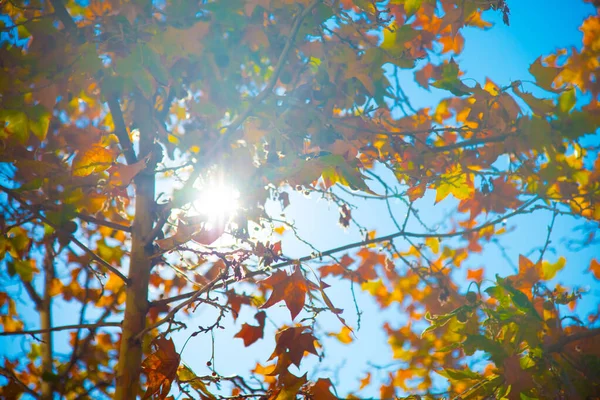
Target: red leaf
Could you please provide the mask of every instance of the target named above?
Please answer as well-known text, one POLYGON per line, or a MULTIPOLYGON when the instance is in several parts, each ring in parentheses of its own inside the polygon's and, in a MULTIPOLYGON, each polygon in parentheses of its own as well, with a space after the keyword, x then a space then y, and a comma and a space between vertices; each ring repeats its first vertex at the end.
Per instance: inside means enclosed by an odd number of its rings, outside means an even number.
POLYGON ((310 285, 315 285, 306 280, 298 266, 296 266, 293 274, 289 276, 285 272, 280 270, 276 272, 268 278, 262 281, 262 283, 274 289, 273 290, 270 297, 265 304, 262 305, 261 308, 269 308, 280 301, 284 301, 291 314, 292 320, 298 315, 304 306, 306 294, 310 285))
MULTIPOLYGON (((283 358, 295 365, 299 367, 301 361, 305 352, 308 352, 318 356, 314 343, 315 339, 311 331, 307 331, 309 328, 302 326, 285 329, 276 334, 276 347, 269 359, 270 361, 276 357, 283 358)), ((278 364, 280 364, 279 359, 278 364)))
POLYGON ((255 319, 259 322, 259 326, 255 326, 244 323, 241 329, 234 337, 243 339, 245 347, 247 347, 263 337, 266 315, 264 311, 260 311, 255 315, 255 319))

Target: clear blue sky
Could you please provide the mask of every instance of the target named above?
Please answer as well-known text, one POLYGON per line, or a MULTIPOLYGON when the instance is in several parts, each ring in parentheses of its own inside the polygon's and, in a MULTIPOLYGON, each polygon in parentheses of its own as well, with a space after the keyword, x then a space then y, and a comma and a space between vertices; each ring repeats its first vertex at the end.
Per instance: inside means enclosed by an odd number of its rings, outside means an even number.
MULTIPOLYGON (((500 85, 508 84, 512 80, 526 80, 531 78, 526 69, 539 55, 550 53, 558 47, 581 46, 581 33, 577 30, 584 18, 595 11, 593 7, 580 1, 542 0, 508 0, 511 10, 510 27, 502 25, 499 14, 490 13, 487 17, 497 23, 492 29, 485 31, 470 29, 463 31, 466 41, 465 51, 456 58, 466 77, 482 82, 487 76, 500 85)), ((356 287, 363 316, 361 330, 357 332, 357 340, 350 345, 343 345, 333 338, 324 338, 327 361, 320 364, 315 356, 308 356, 303 362, 301 371, 313 374, 315 368, 320 370, 329 369, 341 395, 358 388, 358 380, 363 377, 369 362, 382 365, 391 360, 387 339, 381 330, 382 320, 392 321, 392 326, 399 327, 401 317, 398 309, 391 307, 383 312, 356 287)), ((361 236, 355 228, 346 232, 337 226, 338 213, 337 206, 315 198, 308 199, 292 194, 291 205, 286 211, 286 215, 295 221, 301 234, 321 250, 360 240, 361 236)), ((215 366, 218 372, 224 375, 243 373, 253 367, 256 361, 264 365, 274 346, 273 332, 276 326, 268 321, 264 339, 245 349, 241 340, 232 338, 244 322, 255 324, 252 312, 243 313, 235 325, 227 318, 225 331, 218 331, 215 337, 215 366)), ((505 243, 513 260, 544 242, 549 215, 542 213, 510 221, 518 228, 505 243)), ((557 280, 573 285, 589 282, 591 291, 600 290, 583 272, 589 264, 590 259, 600 253, 600 248, 589 248, 578 253, 569 253, 557 240, 558 254, 565 255, 569 263, 557 280)), ((377 204, 354 202, 360 207, 353 215, 370 229, 376 229, 379 235, 397 231, 389 219, 384 202, 377 204)), ((191 339, 182 355, 182 360, 189 365, 200 375, 210 374, 205 362, 211 358, 211 335, 200 335, 191 339)), ((485 265, 488 279, 497 272, 504 276, 514 273, 495 248, 491 247, 480 256, 471 258, 463 270, 485 265)), ((335 282, 330 279, 328 283, 337 283, 327 290, 335 305, 345 310, 343 315, 352 327, 356 327, 356 316, 348 282, 335 282)), ((412 80, 412 74, 406 73, 402 85, 415 107, 430 106, 448 93, 436 90, 430 93, 418 88, 412 80)), ((193 319, 187 322, 191 329, 173 335, 178 351, 197 325, 210 325, 216 316, 210 309, 200 306, 193 319)), ((444 220, 441 207, 433 207, 433 196, 426 196, 421 202, 421 216, 433 225, 444 220)), ((306 255, 311 252, 308 248, 293 242, 286 236, 283 247, 286 255, 293 257, 306 255)), ((0 338, 0 354, 14 354, 19 352, 21 339, 0 338)), ((577 223, 559 217, 554 234, 557 239, 568 235, 577 223)), ((288 310, 276 306, 268 310, 269 318, 278 323, 291 323, 288 310)), ((338 331, 342 327, 333 316, 320 315, 319 325, 330 331, 338 331)), ((598 293, 584 297, 583 307, 587 308, 598 303, 598 293)), ((372 385, 359 394, 363 396, 378 396, 378 385, 372 385)), ((63 306, 63 313, 54 313, 54 324, 66 323, 64 316, 69 307, 63 306)), ((57 351, 67 351, 68 347, 60 339, 68 336, 60 332, 57 336, 57 351)), ((401 202, 392 204, 397 217, 402 218, 406 210, 401 202)), ((422 231, 414 222, 410 227, 414 231, 422 231)), ((33 318, 30 328, 37 326, 33 318)), ((385 376, 373 376, 374 381, 385 376)), ((398 246, 405 247, 400 240, 398 246)))

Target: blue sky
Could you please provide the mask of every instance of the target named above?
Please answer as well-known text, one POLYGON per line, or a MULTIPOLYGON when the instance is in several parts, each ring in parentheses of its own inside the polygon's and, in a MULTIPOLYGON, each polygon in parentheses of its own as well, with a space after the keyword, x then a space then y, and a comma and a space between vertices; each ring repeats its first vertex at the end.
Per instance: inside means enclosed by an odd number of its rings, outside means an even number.
MULTIPOLYGON (((465 50, 456 59, 467 77, 482 83, 487 76, 501 86, 509 84, 512 80, 531 80, 527 68, 540 55, 549 53, 559 47, 580 46, 582 33, 577 30, 584 18, 595 11, 593 7, 580 1, 540 0, 508 0, 511 11, 510 26, 502 25, 500 13, 489 13, 487 17, 497 23, 493 28, 483 31, 469 28, 463 31, 465 38, 465 50)), ((369 297, 360 294, 360 287, 355 287, 362 314, 361 329, 356 332, 357 340, 350 345, 344 345, 332 338, 324 338, 327 361, 320 364, 315 356, 304 359, 301 370, 309 372, 309 378, 318 370, 329 369, 342 395, 358 388, 358 380, 364 376, 369 363, 384 365, 391 361, 387 339, 381 330, 382 320, 392 321, 393 328, 401 326, 401 314, 395 306, 382 312, 369 297)), ((246 350, 241 340, 232 338, 244 322, 255 324, 252 312, 244 312, 234 325, 229 316, 225 324, 226 329, 215 334, 215 368, 223 375, 242 373, 252 368, 257 361, 264 365, 274 347, 273 332, 278 324, 291 323, 288 310, 276 305, 267 311, 269 316, 265 338, 246 350)), ((337 206, 312 196, 308 198, 292 193, 290 206, 286 211, 286 216, 295 221, 300 233, 322 251, 362 239, 357 229, 342 230, 337 224, 338 212, 337 206)), ((592 293, 583 298, 582 308, 589 308, 598 303, 598 284, 584 274, 590 259, 600 253, 600 247, 592 247, 576 253, 568 252, 558 239, 567 235, 581 222, 558 217, 554 233, 559 255, 565 255, 568 261, 567 267, 557 280, 572 285, 586 285, 592 293)), ((519 254, 525 254, 533 248, 543 245, 550 216, 547 212, 509 221, 518 228, 505 242, 510 257, 516 262, 519 254)), ((384 202, 364 202, 357 200, 358 209, 352 214, 370 229, 375 229, 381 235, 395 232, 396 228, 388 216, 384 202)), ((211 336, 207 334, 190 339, 181 358, 199 375, 210 373, 206 365, 212 354, 211 336)), ((466 268, 476 268, 486 265, 486 278, 492 278, 496 272, 504 276, 514 273, 496 248, 490 246, 483 254, 472 258, 457 276, 465 273, 466 268)), ((356 316, 349 282, 331 282, 335 285, 327 291, 336 306, 345 309, 344 316, 351 326, 356 327, 356 316)), ((404 89, 415 107, 430 106, 448 93, 434 89, 431 93, 418 88, 412 79, 412 73, 405 73, 402 80, 404 89)), ((201 306, 188 323, 190 329, 173 335, 178 351, 197 325, 210 325, 216 317, 212 310, 201 306)), ((433 196, 428 195, 421 202, 421 216, 432 225, 444 222, 444 213, 453 203, 447 202, 445 207, 433 207, 433 196)), ((284 250, 287 256, 297 257, 309 254, 312 250, 294 241, 286 234, 284 238, 284 250)), ((14 354, 19 352, 20 339, 0 338, 0 354, 14 354)), ((320 315, 319 326, 328 331, 340 331, 341 325, 333 316, 320 315)), ((400 220, 406 212, 406 207, 399 201, 392 203, 393 212, 400 220)), ((359 393, 363 396, 377 396, 379 388, 373 385, 359 393)), ((409 225, 410 230, 419 232, 423 229, 413 219, 409 225)), ((54 317, 55 324, 64 324, 64 318, 59 311, 54 317)), ((67 338, 67 333, 58 333, 56 339, 67 338)), ((407 247, 400 239, 397 244, 400 248, 407 247)), ((56 350, 67 351, 65 343, 56 350)), ((372 188, 381 193, 381 188, 374 184, 372 188)), ((239 284, 239 292, 245 285, 239 284)), ((63 314, 69 307, 63 306, 63 314)), ((246 287, 248 294, 253 289, 246 287)))

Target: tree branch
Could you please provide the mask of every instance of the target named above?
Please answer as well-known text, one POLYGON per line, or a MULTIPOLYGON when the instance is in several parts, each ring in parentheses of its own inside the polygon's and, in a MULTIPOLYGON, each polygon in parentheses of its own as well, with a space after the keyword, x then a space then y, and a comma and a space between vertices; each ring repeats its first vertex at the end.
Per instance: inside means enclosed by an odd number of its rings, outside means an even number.
POLYGON ((130 233, 131 231, 131 227, 127 225, 123 225, 118 223, 96 218, 85 214, 80 213, 76 213, 76 216, 80 219, 87 222, 102 226, 108 227, 113 229, 122 231, 130 233))
POLYGON ((116 275, 127 284, 129 284, 129 279, 116 268, 100 257, 76 238, 69 232, 65 231, 41 214, 37 209, 31 206, 24 200, 13 190, 0 185, 0 189, 6 192, 8 196, 12 198, 19 203, 25 208, 31 212, 39 219, 56 230, 68 236, 71 240, 74 243, 89 255, 95 261, 116 275))
POLYGON ((68 330, 87 329, 93 330, 102 327, 121 327, 122 322, 98 322, 100 323, 78 324, 59 326, 43 329, 30 330, 18 331, 0 332, 0 336, 30 335, 40 334, 44 333, 60 331, 68 330))
MULTIPOLYGON (((534 197, 516 210, 483 224, 473 228, 461 231, 437 234, 433 233, 416 233, 401 231, 392 234, 358 242, 348 244, 319 253, 320 257, 328 256, 339 252, 372 244, 389 241, 398 237, 427 238, 433 237, 438 238, 448 238, 461 236, 478 231, 487 227, 500 223, 504 220, 525 212, 528 207, 538 200, 538 197, 534 197)), ((206 286, 198 290, 151 302, 151 307, 161 306, 189 298, 197 299, 200 294, 204 293, 206 286)), ((314 254, 296 259, 289 260, 270 266, 271 270, 285 267, 300 262, 305 262, 315 259, 314 254)), ((257 270, 246 273, 246 278, 252 278, 256 276, 268 274, 266 270, 257 270)), ((235 279, 229 279, 224 282, 215 284, 211 287, 216 289, 235 282, 235 279)), ((190 303, 190 301, 185 301, 184 305, 190 303)), ((167 322, 163 319, 162 323, 167 322)), ((211 285, 212 281, 207 285, 211 285)))

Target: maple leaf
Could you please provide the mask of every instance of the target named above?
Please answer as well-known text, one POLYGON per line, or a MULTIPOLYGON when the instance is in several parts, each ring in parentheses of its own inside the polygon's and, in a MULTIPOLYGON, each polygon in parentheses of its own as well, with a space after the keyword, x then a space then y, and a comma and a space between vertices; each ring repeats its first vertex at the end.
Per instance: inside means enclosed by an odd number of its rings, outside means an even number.
POLYGON ((279 270, 269 277, 261 282, 263 284, 272 288, 273 290, 269 299, 260 308, 268 308, 281 301, 284 301, 293 319, 298 315, 304 306, 305 302, 305 297, 308 290, 315 287, 314 283, 306 280, 299 266, 296 266, 292 275, 288 275, 286 272, 279 270))
POLYGON ((145 359, 142 363, 142 370, 148 377, 147 389, 142 399, 148 399, 157 394, 164 398, 166 397, 170 390, 172 382, 177 375, 177 371, 180 363, 180 355, 176 352, 173 340, 160 337, 153 341, 156 350, 145 359))
POLYGON ((247 347, 263 337, 266 315, 264 311, 260 311, 255 315, 255 319, 258 321, 259 325, 255 326, 244 323, 241 329, 234 337, 237 338, 242 338, 244 342, 244 346, 247 347))
POLYGON ((290 363, 299 367, 305 352, 318 355, 314 345, 315 339, 310 328, 303 326, 298 326, 285 329, 276 334, 276 346, 268 361, 278 357, 278 364, 275 371, 280 373, 289 366, 290 363))
POLYGON ((440 202, 450 194, 459 200, 463 200, 469 197, 473 191, 473 187, 472 183, 466 174, 461 169, 460 165, 455 166, 449 171, 440 176, 440 181, 437 186, 436 191, 436 198, 435 202, 436 204, 440 202))

